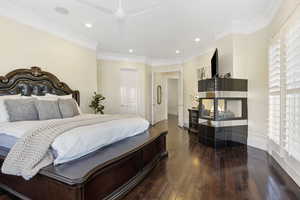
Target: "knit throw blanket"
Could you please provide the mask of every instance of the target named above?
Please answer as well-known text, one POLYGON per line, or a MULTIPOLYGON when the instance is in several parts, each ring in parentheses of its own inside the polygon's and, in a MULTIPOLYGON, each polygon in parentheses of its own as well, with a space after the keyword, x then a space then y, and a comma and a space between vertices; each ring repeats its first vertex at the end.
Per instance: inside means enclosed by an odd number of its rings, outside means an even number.
POLYGON ((130 116, 113 115, 111 116, 84 115, 73 118, 71 118, 56 120, 48 120, 31 130, 25 133, 16 143, 12 148, 5 159, 2 168, 2 173, 19 176, 22 176, 24 179, 29 180, 38 173, 40 169, 53 163, 54 158, 49 148, 56 138, 65 132, 78 127, 92 125, 109 121, 127 118, 130 116))

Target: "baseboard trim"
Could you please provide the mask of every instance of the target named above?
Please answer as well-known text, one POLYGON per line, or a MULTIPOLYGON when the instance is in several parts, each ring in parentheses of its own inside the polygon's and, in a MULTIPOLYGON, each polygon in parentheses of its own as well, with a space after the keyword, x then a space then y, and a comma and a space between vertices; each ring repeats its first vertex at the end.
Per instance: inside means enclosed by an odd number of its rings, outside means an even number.
POLYGON ((260 149, 260 150, 267 151, 267 141, 268 139, 266 137, 259 135, 248 133, 248 146, 249 146, 260 149))

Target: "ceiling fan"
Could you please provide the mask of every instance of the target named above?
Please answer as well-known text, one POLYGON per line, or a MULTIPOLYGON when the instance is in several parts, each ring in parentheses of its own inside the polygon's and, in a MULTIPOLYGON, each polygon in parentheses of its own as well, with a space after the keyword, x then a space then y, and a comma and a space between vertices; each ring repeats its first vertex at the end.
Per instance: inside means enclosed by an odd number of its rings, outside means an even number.
POLYGON ((153 10, 154 9, 158 7, 159 7, 159 5, 158 3, 154 4, 153 3, 150 7, 139 10, 137 10, 125 11, 123 7, 122 0, 119 0, 118 3, 118 8, 115 10, 108 9, 104 7, 96 5, 87 0, 76 0, 80 3, 85 5, 96 9, 101 12, 105 14, 115 16, 118 21, 122 21, 129 17, 133 17, 141 15, 153 10))

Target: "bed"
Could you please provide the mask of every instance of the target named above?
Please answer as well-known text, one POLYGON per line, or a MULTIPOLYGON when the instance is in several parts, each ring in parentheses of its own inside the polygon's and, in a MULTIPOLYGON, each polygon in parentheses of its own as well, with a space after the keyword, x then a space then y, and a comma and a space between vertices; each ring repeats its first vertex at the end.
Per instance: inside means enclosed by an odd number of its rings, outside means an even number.
MULTIPOLYGON (((22 199, 36 199, 51 200, 55 199, 72 200, 118 199, 120 199, 145 178, 148 173, 158 164, 160 160, 168 155, 166 149, 166 140, 167 130, 163 127, 151 127, 147 131, 104 147, 90 153, 80 158, 58 165, 50 165, 40 170, 38 174, 28 181, 25 180, 21 177, 0 173, 0 187, 22 199)), ((33 67, 29 69, 19 69, 11 72, 4 76, 0 76, 0 95, 8 95, 21 94, 25 96, 36 95, 40 96, 45 94, 66 95, 70 95, 80 104, 80 96, 79 91, 72 90, 68 85, 62 82, 54 75, 48 72, 43 71, 38 67, 33 67)), ((4 139, 0 136, 0 166, 2 166, 11 146, 14 142, 14 138, 7 137, 4 139)))

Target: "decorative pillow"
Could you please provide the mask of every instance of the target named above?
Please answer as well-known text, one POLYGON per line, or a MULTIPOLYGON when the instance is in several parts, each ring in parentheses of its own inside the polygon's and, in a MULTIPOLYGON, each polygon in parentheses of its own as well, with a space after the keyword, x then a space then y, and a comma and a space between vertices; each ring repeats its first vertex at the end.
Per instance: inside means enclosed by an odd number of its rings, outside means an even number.
MULTIPOLYGON (((49 99, 47 100, 51 100, 66 99, 73 99, 72 94, 68 95, 63 95, 61 96, 47 93, 44 97, 49 99)), ((82 115, 82 112, 79 106, 76 101, 75 101, 77 108, 77 109, 80 115, 81 113, 82 115)))
POLYGON ((58 99, 58 103, 60 111, 62 118, 68 118, 76 116, 80 114, 78 110, 76 101, 73 99, 58 99))
POLYGON ((58 100, 58 98, 63 99, 72 99, 72 97, 73 99, 72 94, 68 95, 60 95, 50 94, 48 93, 44 96, 51 98, 49 97, 53 98, 57 98, 58 100))
POLYGON ((9 116, 7 112, 6 105, 5 107, 4 100, 7 99, 16 99, 21 98, 21 95, 6 95, 4 96, 0 96, 0 123, 4 122, 8 122, 9 120, 9 116))
POLYGON ((10 122, 21 121, 27 121, 38 120, 38 112, 36 108, 35 103, 36 99, 32 98, 26 99, 6 99, 4 102, 9 116, 9 120, 10 122))
POLYGON ((56 101, 59 99, 55 98, 46 96, 39 96, 33 95, 30 97, 36 98, 38 100, 52 101, 56 101))
POLYGON ((38 100, 34 102, 36 103, 35 104, 38 112, 39 118, 41 120, 59 119, 61 119, 62 118, 59 107, 58 102, 59 101, 47 100, 38 100))

